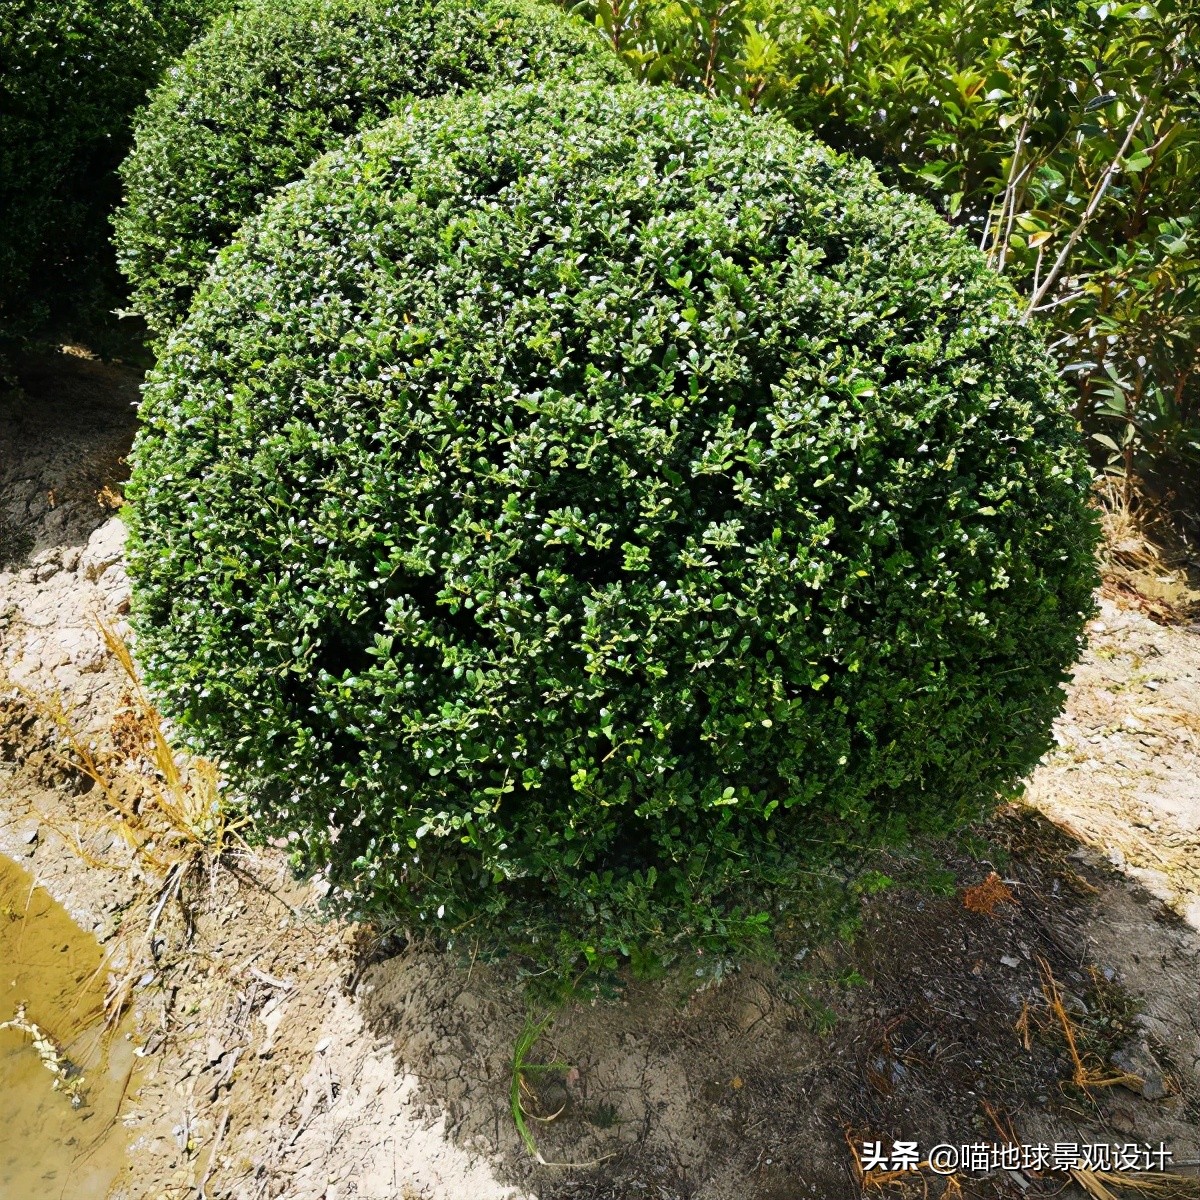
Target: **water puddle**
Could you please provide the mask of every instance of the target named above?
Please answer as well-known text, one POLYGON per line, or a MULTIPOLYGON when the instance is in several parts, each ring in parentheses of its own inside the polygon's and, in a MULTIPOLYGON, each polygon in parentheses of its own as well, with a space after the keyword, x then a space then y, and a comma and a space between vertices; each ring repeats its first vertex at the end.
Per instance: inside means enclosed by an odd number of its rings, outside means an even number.
POLYGON ((122 1032, 106 1030, 102 1012, 106 979, 99 943, 73 923, 68 915, 23 869, 0 854, 0 1024, 16 1019, 18 1027, 0 1028, 0 1200, 103 1200, 124 1170, 129 1131, 115 1118, 131 1083, 134 1064, 133 1045, 122 1032))

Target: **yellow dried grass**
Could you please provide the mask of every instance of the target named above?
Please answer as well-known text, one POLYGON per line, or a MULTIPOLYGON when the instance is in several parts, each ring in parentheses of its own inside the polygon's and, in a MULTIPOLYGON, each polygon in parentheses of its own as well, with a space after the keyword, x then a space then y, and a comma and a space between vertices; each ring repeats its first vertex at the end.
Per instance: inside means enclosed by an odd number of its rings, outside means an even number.
MULTIPOLYGON (((69 752, 60 756, 66 764, 89 778, 98 789, 111 819, 101 818, 93 823, 118 837, 144 867, 159 875, 169 875, 181 862, 198 855, 214 862, 241 840, 236 836, 249 818, 234 818, 221 798, 217 765, 199 757, 179 758, 169 743, 163 720, 144 691, 127 644, 108 624, 98 620, 97 627, 107 648, 128 682, 128 698, 134 711, 123 732, 142 742, 149 773, 133 768, 113 755, 100 753, 89 738, 81 732, 59 696, 41 694, 19 684, 13 684, 34 710, 55 725, 69 752)), ((89 865, 114 867, 89 852, 78 829, 66 829, 48 814, 39 814, 44 823, 68 840, 89 865)))
POLYGON ((1075 1026, 1063 1002, 1061 990, 1046 959, 1039 955, 1037 959, 1042 978, 1042 992, 1051 1013, 1061 1027, 1065 1041, 1073 1066, 1072 1083, 1086 1091, 1096 1088, 1126 1085, 1139 1090, 1144 1082, 1139 1076, 1124 1072, 1108 1070, 1103 1064, 1093 1065, 1097 1060, 1095 1055, 1080 1055, 1075 1026))
POLYGON ((1068 1174, 1095 1200, 1128 1200, 1130 1195, 1155 1197, 1159 1200, 1195 1200, 1200 1197, 1200 1179, 1171 1173, 1094 1171, 1073 1167, 1068 1174))

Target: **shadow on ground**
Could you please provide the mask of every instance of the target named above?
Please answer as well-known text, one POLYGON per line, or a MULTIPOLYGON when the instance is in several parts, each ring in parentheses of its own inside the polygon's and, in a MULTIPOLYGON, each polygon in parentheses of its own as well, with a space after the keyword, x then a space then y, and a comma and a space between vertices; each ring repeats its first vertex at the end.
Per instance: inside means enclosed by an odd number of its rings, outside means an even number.
POLYGON ((67 550, 85 545, 91 533, 119 507, 121 488, 128 472, 124 461, 133 439, 141 373, 123 366, 104 363, 64 352, 30 357, 15 363, 19 389, 0 392, 0 568, 15 566, 47 549, 67 550))
MULTIPOLYGON (((860 1192, 849 1143, 915 1141, 924 1151, 938 1143, 1002 1142, 1010 1132, 1023 1143, 1166 1143, 1180 1161, 1200 1153, 1200 940, 1174 914, 1030 810, 1013 808, 984 829, 994 862, 948 855, 943 889, 901 887, 864 903, 862 930, 852 942, 798 950, 787 966, 748 965, 692 995, 680 981, 634 984, 618 1002, 565 1009, 537 1045, 531 1061, 566 1065, 527 1074, 521 1095, 541 1154, 548 1162, 592 1165, 537 1167, 519 1142, 509 1110, 512 1046, 526 1016, 523 994, 509 971, 415 949, 366 969, 360 991, 369 1026, 392 1044, 398 1065, 417 1076, 428 1115, 444 1114, 452 1136, 473 1151, 500 1155, 508 1179, 547 1200, 623 1200, 634 1197, 769 1200, 852 1197, 860 1192), (1063 1021, 1049 1006, 1057 988, 1087 1081, 1080 1086, 1063 1021), (1141 1081, 1107 1082, 1135 1072, 1141 1081)), ((952 1185, 928 1172, 893 1182, 892 1194, 1000 1197, 1063 1194, 1064 1177, 997 1171, 984 1178, 962 1173, 952 1185)))

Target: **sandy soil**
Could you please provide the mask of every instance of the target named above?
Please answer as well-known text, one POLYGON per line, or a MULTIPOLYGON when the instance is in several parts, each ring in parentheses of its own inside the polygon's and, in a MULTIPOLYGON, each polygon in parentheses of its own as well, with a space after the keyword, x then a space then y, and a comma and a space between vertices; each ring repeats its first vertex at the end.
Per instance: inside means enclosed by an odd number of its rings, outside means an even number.
MULTIPOLYGON (((131 983, 141 1065, 122 1117, 134 1135, 127 1173, 115 1194, 130 1200, 208 1198, 489 1200, 493 1197, 731 1200, 845 1199, 860 1193, 851 1146, 868 1139, 978 1142, 1009 1122, 1021 1141, 1167 1142, 1179 1160, 1200 1159, 1200 791, 1195 782, 1200 739, 1200 635, 1106 600, 1058 730, 1059 747, 1032 779, 1029 808, 1007 810, 980 832, 973 854, 945 848, 881 865, 902 884, 862 904, 862 928, 854 941, 809 946, 798 929, 781 964, 746 964, 699 992, 678 978, 629 986, 617 999, 560 1011, 533 1048, 531 1062, 562 1067, 525 1073, 521 1098, 543 1159, 561 1166, 538 1165, 521 1143, 509 1112, 513 1046, 530 1013, 512 967, 453 957, 322 918, 313 888, 290 877, 282 850, 233 851, 215 868, 157 872, 127 844, 114 804, 138 806, 156 781, 132 714, 128 683, 95 628, 98 617, 120 632, 128 601, 116 504, 137 379, 119 369, 65 357, 23 365, 25 395, 0 399, 0 672, 0 851, 19 858, 110 950, 115 979, 131 983), (49 710, 58 704, 113 783, 107 791, 76 769, 49 710), (1079 1087, 1062 1023, 1046 1002, 1052 976, 1091 1085, 1079 1087), (995 870, 1003 885, 990 893, 970 892, 995 870)), ((955 1182, 912 1175, 895 1194, 996 1196, 1079 1195, 1063 1178, 1001 1171, 955 1182)))
POLYGON ((1082 841, 1102 849, 1111 862, 1176 908, 1195 927, 1200 928, 1200 638, 1195 629, 1159 625, 1135 609, 1124 609, 1105 597, 1099 618, 1091 624, 1090 650, 1077 670, 1066 712, 1056 725, 1057 751, 1047 758, 1031 782, 1028 799, 1052 819, 1075 832, 1082 841))

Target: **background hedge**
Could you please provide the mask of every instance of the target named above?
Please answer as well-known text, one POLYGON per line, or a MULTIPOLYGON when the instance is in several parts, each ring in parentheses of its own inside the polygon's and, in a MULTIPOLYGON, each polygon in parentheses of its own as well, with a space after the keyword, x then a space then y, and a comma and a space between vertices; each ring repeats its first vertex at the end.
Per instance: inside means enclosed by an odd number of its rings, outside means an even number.
POLYGON ((1200 225, 1200 6, 1192 0, 1160 0, 1152 5, 1093 0, 719 0, 561 0, 575 12, 590 18, 640 77, 728 97, 752 110, 772 109, 829 144, 870 157, 886 180, 930 199, 951 222, 968 227, 996 270, 1009 276, 1042 327, 1090 440, 1095 463, 1124 480, 1124 502, 1136 504, 1137 479, 1184 518, 1184 542, 1200 536, 1200 225))
POLYGON ((119 194, 114 170, 127 149, 130 116, 167 63, 178 54, 221 6, 217 0, 163 0, 152 5, 135 0, 6 0, 0 26, 0 275, 0 338, 30 333, 88 300, 101 310, 115 302, 110 286, 116 279, 109 243, 108 215, 119 194))
POLYGON ((123 167, 127 201, 115 224, 120 264, 134 288, 134 305, 160 334, 180 319, 213 256, 270 191, 299 177, 307 166, 354 131, 368 128, 402 109, 412 96, 432 96, 490 84, 561 75, 567 78, 622 80, 628 72, 589 27, 552 7, 527 0, 263 0, 245 6, 192 47, 158 90, 138 124, 135 149, 123 167))
POLYGON ((1038 339, 1017 322, 1014 292, 925 203, 886 191, 863 162, 841 160, 784 124, 691 96, 635 87, 532 89, 424 103, 320 162, 245 227, 167 346, 146 391, 133 480, 132 569, 140 653, 158 697, 203 751, 221 759, 266 834, 301 831, 301 853, 362 905, 566 959, 745 944, 785 907, 805 868, 853 847, 950 825, 990 804, 1042 755, 1091 603, 1093 531, 1078 441, 1038 339))

